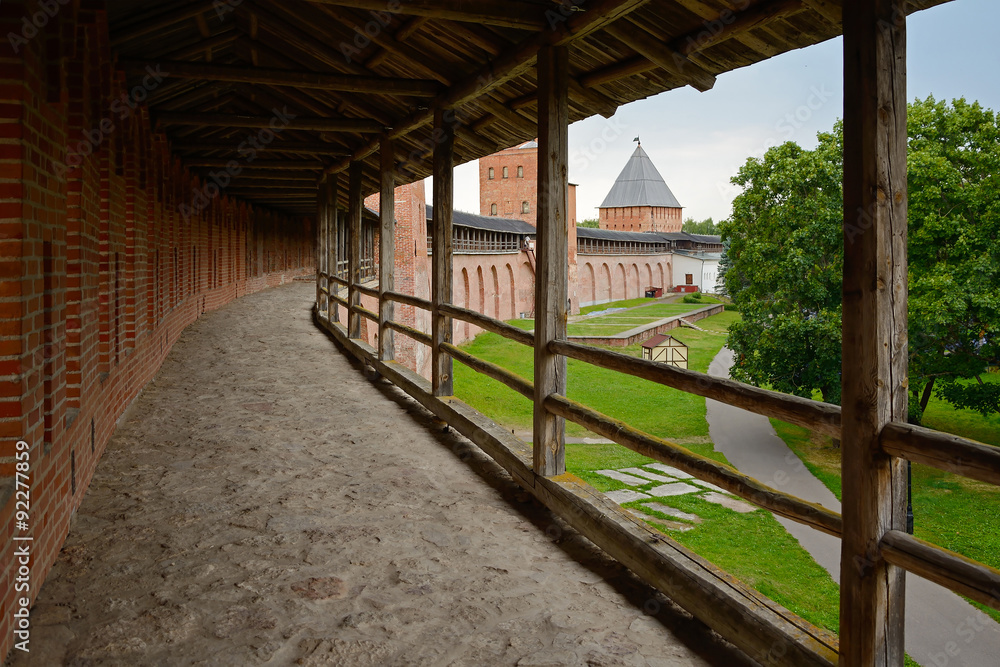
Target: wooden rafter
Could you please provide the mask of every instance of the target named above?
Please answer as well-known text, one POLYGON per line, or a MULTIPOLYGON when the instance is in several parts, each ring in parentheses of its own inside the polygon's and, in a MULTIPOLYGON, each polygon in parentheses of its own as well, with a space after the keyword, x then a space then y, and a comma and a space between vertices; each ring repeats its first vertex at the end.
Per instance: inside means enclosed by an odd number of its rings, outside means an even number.
POLYGON ((395 13, 430 18, 483 24, 527 30, 538 30, 546 27, 545 10, 538 5, 518 0, 409 0, 397 3, 388 3, 384 0, 314 0, 319 3, 383 13, 395 13))
POLYGON ((432 97, 439 92, 439 84, 435 81, 428 80, 335 74, 327 74, 309 71, 274 69, 254 67, 173 61, 123 60, 118 65, 129 73, 140 74, 147 71, 155 71, 162 77, 224 82, 235 82, 359 93, 393 94, 432 97))
POLYGON ((284 120, 278 119, 277 115, 267 116, 251 116, 214 113, 160 112, 155 114, 156 119, 160 124, 171 125, 185 125, 201 127, 219 127, 270 128, 276 124, 284 129, 329 132, 379 133, 384 129, 381 124, 367 119, 343 118, 309 118, 297 117, 284 120))

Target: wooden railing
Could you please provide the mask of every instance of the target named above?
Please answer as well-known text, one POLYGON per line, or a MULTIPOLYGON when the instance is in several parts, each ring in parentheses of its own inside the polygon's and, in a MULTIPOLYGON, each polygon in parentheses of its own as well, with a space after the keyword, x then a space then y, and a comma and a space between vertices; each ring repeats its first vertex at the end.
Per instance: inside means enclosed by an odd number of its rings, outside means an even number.
POLYGON ((895 95, 893 64, 901 59, 903 25, 894 18, 890 2, 844 2, 846 78, 844 185, 843 408, 569 342, 566 335, 567 275, 567 58, 564 46, 546 46, 537 52, 539 150, 535 300, 536 320, 533 334, 452 303, 454 130, 443 108, 434 108, 434 182, 430 300, 400 293, 394 288, 393 133, 380 138, 381 193, 378 289, 362 285, 362 154, 346 163, 350 176, 348 216, 342 221, 336 210, 338 176, 331 174, 320 190, 316 321, 350 352, 371 366, 493 457, 518 483, 584 535, 763 665, 851 666, 903 661, 903 568, 1000 610, 1000 571, 901 532, 898 488, 901 458, 1000 486, 1000 450, 973 441, 899 423, 906 418, 906 296, 906 253, 893 245, 905 238, 905 96, 895 95), (574 476, 565 473, 565 419, 637 452, 678 468, 777 514, 842 538, 842 557, 858 566, 842 568, 840 642, 643 523, 574 476), (735 470, 575 402, 566 396, 567 358, 602 367, 796 424, 843 441, 843 515, 770 487, 735 470), (498 381, 532 401, 534 425, 531 447, 453 396, 453 360, 498 381), (466 322, 535 349, 534 379, 530 381, 453 345, 453 320, 466 322), (431 348, 431 382, 394 361, 394 332, 431 348), (394 304, 404 304, 430 313, 430 333, 395 319, 394 304), (378 350, 361 340, 363 317, 378 324, 378 350), (362 295, 379 303, 377 313, 360 305, 362 295), (347 307, 347 326, 338 321, 337 306, 347 307), (890 56, 876 67, 877 54, 890 56))

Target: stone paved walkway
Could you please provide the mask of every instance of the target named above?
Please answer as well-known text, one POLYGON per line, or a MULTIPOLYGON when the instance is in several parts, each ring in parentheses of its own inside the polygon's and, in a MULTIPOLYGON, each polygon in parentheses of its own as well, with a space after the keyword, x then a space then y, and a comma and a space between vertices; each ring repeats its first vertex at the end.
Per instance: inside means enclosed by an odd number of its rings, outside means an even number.
POLYGON ((15 656, 14 665, 517 665, 740 666, 750 662, 537 506, 527 502, 498 467, 456 436, 432 431, 430 416, 392 386, 370 383, 309 320, 314 287, 303 282, 247 297, 203 317, 185 332, 157 377, 123 421, 108 448, 32 614, 32 654, 15 656))

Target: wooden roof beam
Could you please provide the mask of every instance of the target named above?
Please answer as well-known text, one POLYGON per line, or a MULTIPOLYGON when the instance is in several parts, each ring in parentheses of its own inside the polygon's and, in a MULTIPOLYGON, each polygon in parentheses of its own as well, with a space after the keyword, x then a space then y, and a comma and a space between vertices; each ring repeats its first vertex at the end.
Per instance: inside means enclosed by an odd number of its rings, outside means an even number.
POLYGON ((238 65, 224 65, 175 61, 124 60, 119 62, 119 67, 132 74, 155 71, 160 77, 190 79, 223 82, 233 82, 317 89, 343 92, 406 95, 425 97, 434 97, 441 88, 436 81, 429 80, 321 73, 309 71, 260 68, 238 65))
POLYGON ((111 47, 116 47, 125 42, 157 32, 161 31, 177 23, 196 17, 209 11, 214 11, 213 8, 218 0, 200 0, 202 1, 188 3, 179 7, 176 6, 154 14, 145 14, 134 22, 121 26, 116 26, 112 31, 111 47))
MULTIPOLYGON (((240 166, 246 169, 291 170, 316 170, 324 168, 324 164, 319 161, 296 161, 255 159, 255 160, 241 162, 240 166)), ((213 158, 187 158, 183 159, 185 166, 193 167, 224 168, 233 160, 213 158)))
POLYGON ((324 132, 380 133, 384 129, 381 123, 367 119, 349 118, 306 118, 298 116, 291 118, 279 118, 277 114, 269 116, 250 116, 221 113, 202 113, 162 112, 154 114, 158 123, 165 125, 185 125, 201 127, 223 127, 270 128, 274 125, 286 130, 304 130, 324 132))
MULTIPOLYGON (((335 157, 342 157, 346 155, 344 149, 337 147, 325 146, 321 143, 284 141, 279 134, 273 143, 253 149, 259 153, 280 152, 295 153, 305 155, 311 155, 335 157)), ((175 142, 170 145, 174 152, 196 151, 216 151, 237 152, 241 142, 246 137, 241 137, 228 142, 215 140, 175 142)))
MULTIPOLYGON (((565 45, 601 29, 647 3, 650 0, 601 0, 584 12, 571 12, 564 22, 552 29, 539 32, 515 45, 501 56, 464 79, 436 98, 431 108, 417 112, 396 124, 389 133, 390 138, 398 138, 433 121, 434 108, 454 108, 479 97, 530 69, 536 60, 539 52, 546 45, 565 45)), ((373 140, 358 148, 353 155, 328 169, 326 173, 334 173, 345 170, 351 161, 363 159, 376 151, 378 147, 378 140, 373 140)))
POLYGON ((614 24, 606 27, 604 32, 626 45, 661 68, 672 74, 701 92, 709 90, 714 86, 715 76, 689 60, 684 54, 649 34, 634 22, 628 21, 628 25, 614 24))
POLYGON ((535 31, 548 27, 544 9, 537 4, 515 0, 477 0, 473 3, 466 0, 399 0, 386 2, 386 0, 313 0, 318 3, 352 8, 384 13, 420 16, 430 19, 439 19, 491 25, 535 31))

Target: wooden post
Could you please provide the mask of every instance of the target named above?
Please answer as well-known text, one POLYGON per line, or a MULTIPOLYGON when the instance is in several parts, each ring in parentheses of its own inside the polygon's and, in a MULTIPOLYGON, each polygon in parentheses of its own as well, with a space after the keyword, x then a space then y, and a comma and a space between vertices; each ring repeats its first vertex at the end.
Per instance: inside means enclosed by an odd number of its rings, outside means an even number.
POLYGON ((568 53, 567 47, 544 47, 539 54, 537 67, 539 92, 538 125, 539 146, 537 202, 538 226, 536 248, 534 372, 533 463, 535 473, 545 476, 559 475, 565 472, 565 421, 544 409, 543 403, 548 394, 566 394, 566 358, 548 351, 548 343, 554 340, 564 340, 567 334, 568 260, 568 53))
POLYGON ((881 452, 878 442, 881 430, 887 423, 907 421, 907 183, 906 162, 905 17, 894 0, 846 0, 843 7, 845 99, 844 124, 844 218, 842 423, 843 531, 841 569, 840 644, 842 666, 902 666, 904 662, 904 610, 905 572, 882 559, 878 543, 889 529, 905 530, 906 487, 904 462, 881 452))
POLYGON ((325 285, 329 290, 329 281, 321 275, 328 269, 326 260, 328 239, 328 228, 326 214, 326 205, 325 198, 326 194, 325 183, 321 182, 317 190, 316 239, 316 308, 320 317, 329 316, 329 299, 326 300, 326 308, 324 308, 324 295, 321 288, 325 285))
MULTIPOLYGON (((363 162, 353 161, 349 168, 349 203, 348 256, 349 260, 348 273, 349 288, 348 293, 348 301, 351 306, 360 306, 361 292, 355 288, 360 283, 361 273, 362 217, 363 206, 362 187, 363 162)), ((350 310, 347 314, 348 322, 348 337, 357 339, 361 337, 361 314, 350 310)))
MULTIPOLYGON (((328 275, 336 275, 340 251, 339 243, 340 235, 340 221, 338 217, 338 174, 329 174, 325 182, 326 194, 326 217, 328 225, 327 258, 328 275)), ((328 286, 331 296, 329 302, 330 320, 334 322, 339 321, 339 304, 332 296, 339 293, 339 285, 332 280, 328 280, 328 286)))
POLYGON ((434 396, 453 396, 452 358, 441 350, 441 343, 451 343, 453 339, 452 319, 439 311, 440 304, 451 304, 453 285, 452 244, 454 133, 454 127, 445 121, 445 112, 438 108, 435 112, 434 134, 437 141, 433 152, 432 275, 432 383, 434 396))
POLYGON ((395 158, 393 141, 384 135, 380 143, 381 182, 380 202, 379 297, 379 360, 388 361, 394 359, 394 340, 393 331, 386 325, 394 319, 394 303, 385 297, 385 292, 394 290, 395 239, 395 216, 394 201, 395 179, 395 158))

